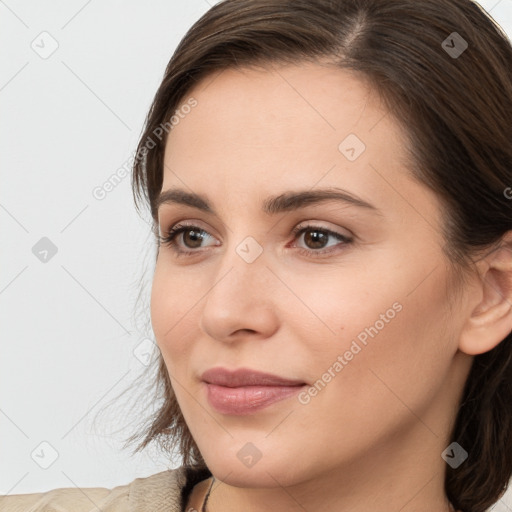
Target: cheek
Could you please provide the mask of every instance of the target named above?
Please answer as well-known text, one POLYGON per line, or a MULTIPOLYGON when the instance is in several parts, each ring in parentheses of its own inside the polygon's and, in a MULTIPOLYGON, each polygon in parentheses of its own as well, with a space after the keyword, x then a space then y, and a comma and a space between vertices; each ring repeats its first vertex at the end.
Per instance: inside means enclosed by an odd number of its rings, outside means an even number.
POLYGON ((407 276, 400 275, 393 279, 393 283, 387 283, 386 279, 390 280, 389 269, 382 261, 368 262, 366 266, 357 270, 342 267, 316 271, 315 275, 284 275, 283 280, 293 288, 293 297, 288 293, 286 308, 281 304, 277 305, 284 316, 280 319, 288 325, 293 326, 296 342, 304 344, 304 348, 320 363, 325 366, 328 361, 350 349, 353 340, 358 340, 363 348, 365 340, 370 339, 370 333, 382 335, 401 313, 401 289, 406 287, 407 276))
POLYGON ((150 309, 151 322, 158 346, 162 349, 162 342, 166 327, 169 328, 168 315, 175 295, 172 293, 165 293, 165 290, 169 290, 168 285, 171 283, 164 282, 164 276, 160 266, 157 264, 153 278, 151 292, 150 309))
POLYGON ((151 322, 157 344, 160 349, 169 370, 187 356, 187 347, 191 346, 189 338, 194 330, 191 325, 194 317, 194 305, 198 300, 193 297, 189 297, 188 294, 180 293, 180 290, 186 290, 187 282, 181 282, 176 276, 157 264, 153 278, 151 293, 150 310, 151 322))
MULTIPOLYGON (((415 285, 429 272, 405 267, 401 273, 385 277, 379 282, 379 295, 360 292, 353 296, 352 304, 344 298, 339 309, 329 308, 332 324, 339 315, 338 325, 341 325, 341 334, 328 352, 317 357, 315 365, 318 380, 329 380, 328 369, 337 376, 318 395, 326 410, 334 410, 326 404, 336 403, 337 416, 341 420, 351 415, 354 427, 379 418, 383 422, 415 421, 416 416, 410 412, 420 415, 434 398, 447 375, 455 347, 451 342, 454 338, 449 326, 445 288, 446 277, 440 264, 436 271, 415 290, 415 285)), ((326 298, 325 304, 341 303, 333 296, 326 298)))
POLYGON ((305 277, 298 279, 291 275, 284 279, 293 283, 293 292, 307 307, 301 304, 293 309, 293 318, 289 318, 290 322, 295 319, 296 339, 307 345, 312 355, 316 372, 326 371, 338 356, 346 354, 351 366, 402 368, 407 372, 411 368, 425 372, 425 368, 433 368, 432 361, 437 355, 448 354, 447 341, 452 334, 447 331, 448 321, 446 287, 448 271, 440 254, 431 250, 431 258, 411 261, 402 251, 396 251, 392 254, 382 253, 356 272, 333 269, 315 277, 314 282, 305 277), (313 328, 316 322, 316 337, 313 328))

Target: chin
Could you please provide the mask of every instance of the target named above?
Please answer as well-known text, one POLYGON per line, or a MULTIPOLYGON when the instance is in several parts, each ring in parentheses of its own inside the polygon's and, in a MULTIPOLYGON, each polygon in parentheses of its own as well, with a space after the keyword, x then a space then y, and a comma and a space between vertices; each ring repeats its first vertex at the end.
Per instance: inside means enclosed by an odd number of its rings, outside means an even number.
POLYGON ((305 470, 300 465, 284 456, 280 454, 273 453, 267 457, 263 454, 260 459, 251 466, 244 464, 237 455, 237 450, 230 454, 225 453, 220 457, 204 457, 207 465, 209 469, 216 479, 219 479, 231 486, 247 488, 273 488, 281 486, 290 486, 307 479, 307 475, 298 472, 305 470))

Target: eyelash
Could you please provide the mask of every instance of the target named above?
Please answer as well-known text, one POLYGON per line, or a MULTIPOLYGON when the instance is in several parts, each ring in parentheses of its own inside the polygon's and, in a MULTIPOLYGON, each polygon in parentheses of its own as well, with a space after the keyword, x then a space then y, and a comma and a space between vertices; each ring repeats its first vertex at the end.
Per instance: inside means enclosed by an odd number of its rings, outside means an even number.
MULTIPOLYGON (((190 251, 179 249, 175 238, 182 233, 189 230, 197 231, 203 234, 209 234, 208 232, 193 224, 179 223, 170 229, 165 237, 158 236, 159 243, 169 247, 174 251, 176 257, 191 256, 201 251, 197 250, 190 250, 190 251)), ((328 229, 312 225, 298 226, 291 231, 295 238, 307 231, 313 231, 332 236, 343 242, 343 245, 351 245, 354 239, 328 229)), ((320 250, 316 250, 297 248, 300 253, 310 257, 322 257, 338 250, 334 248, 320 250)))

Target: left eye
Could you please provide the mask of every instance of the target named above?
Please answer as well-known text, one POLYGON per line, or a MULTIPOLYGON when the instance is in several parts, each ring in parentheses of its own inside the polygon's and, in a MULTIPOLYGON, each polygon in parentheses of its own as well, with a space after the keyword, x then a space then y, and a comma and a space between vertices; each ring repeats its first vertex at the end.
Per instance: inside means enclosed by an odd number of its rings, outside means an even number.
MULTIPOLYGON (((337 232, 325 228, 309 225, 296 227, 291 231, 295 238, 299 238, 304 233, 304 240, 306 244, 312 244, 312 247, 306 249, 299 247, 298 250, 311 256, 324 255, 322 254, 333 252, 333 249, 324 250, 325 244, 330 237, 332 237, 340 241, 342 246, 350 245, 353 241, 352 238, 337 232)), ((179 235, 183 234, 182 241, 188 236, 190 241, 185 242, 185 247, 192 249, 199 249, 204 238, 211 236, 208 232, 194 225, 182 224, 178 224, 169 230, 168 234, 164 237, 159 236, 159 242, 172 248, 177 256, 186 255, 191 255, 200 252, 196 250, 183 250, 176 240, 179 235)), ((334 244, 335 246, 340 244, 334 244)))
MULTIPOLYGON (((351 243, 353 240, 349 237, 328 229, 315 226, 307 226, 295 228, 292 232, 296 238, 300 236, 304 235, 304 241, 306 245, 313 244, 313 249, 322 249, 327 246, 325 244, 329 238, 335 238, 345 245, 351 243)), ((312 251, 318 253, 332 252, 330 250, 328 251, 312 251)))

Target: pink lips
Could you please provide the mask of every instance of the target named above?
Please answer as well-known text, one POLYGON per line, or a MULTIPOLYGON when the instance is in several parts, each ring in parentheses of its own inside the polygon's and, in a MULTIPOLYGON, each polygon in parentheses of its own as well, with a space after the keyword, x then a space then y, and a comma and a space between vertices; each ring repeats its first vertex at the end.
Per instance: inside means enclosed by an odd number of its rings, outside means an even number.
POLYGON ((303 381, 282 378, 278 376, 248 369, 239 369, 232 371, 222 368, 212 368, 203 373, 201 377, 206 384, 208 400, 211 406, 221 413, 235 415, 243 415, 256 412, 278 401, 282 400, 295 394, 307 384, 303 381))

